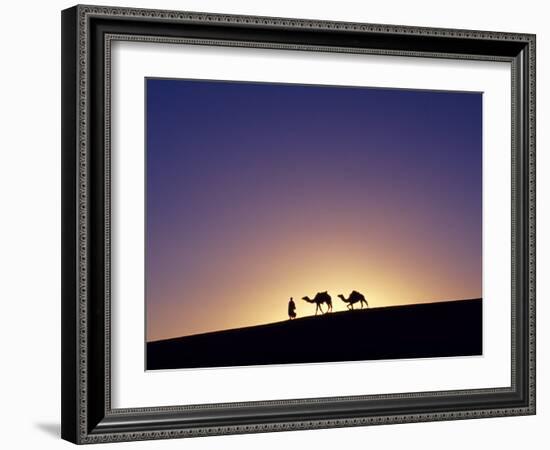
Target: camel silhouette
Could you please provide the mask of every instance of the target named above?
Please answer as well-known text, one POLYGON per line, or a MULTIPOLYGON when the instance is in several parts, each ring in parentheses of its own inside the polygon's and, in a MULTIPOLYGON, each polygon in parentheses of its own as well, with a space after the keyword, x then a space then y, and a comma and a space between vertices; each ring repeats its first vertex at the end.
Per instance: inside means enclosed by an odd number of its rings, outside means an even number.
POLYGON ((312 300, 307 295, 301 299, 309 303, 316 303, 316 309, 315 314, 316 316, 319 309, 323 313, 321 306, 321 304, 326 303, 327 305, 327 312, 332 311, 332 300, 330 296, 327 291, 322 292, 318 292, 312 300))
POLYGON ((361 308, 363 308, 363 304, 364 302, 368 309, 369 305, 365 298, 363 294, 362 294, 357 291, 353 290, 347 299, 341 294, 337 295, 343 302, 347 303, 347 308, 353 310, 353 304, 360 302, 361 308))

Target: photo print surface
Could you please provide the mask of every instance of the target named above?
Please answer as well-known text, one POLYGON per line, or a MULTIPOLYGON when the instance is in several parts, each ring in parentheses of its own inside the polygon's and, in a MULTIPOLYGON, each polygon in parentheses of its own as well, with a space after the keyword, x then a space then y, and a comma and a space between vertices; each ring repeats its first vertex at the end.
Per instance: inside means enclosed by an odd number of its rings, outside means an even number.
POLYGON ((145 336, 147 370, 466 356, 482 355, 482 93, 226 81, 146 78, 146 135, 145 336))

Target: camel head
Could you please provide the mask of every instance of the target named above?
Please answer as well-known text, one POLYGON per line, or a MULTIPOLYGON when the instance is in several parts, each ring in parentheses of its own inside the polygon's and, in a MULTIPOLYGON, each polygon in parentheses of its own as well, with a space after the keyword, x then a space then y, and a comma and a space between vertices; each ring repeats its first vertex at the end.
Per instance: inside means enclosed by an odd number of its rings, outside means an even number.
POLYGON ((303 300, 307 302, 311 303, 314 301, 307 296, 303 296, 305 297, 302 297, 302 301, 303 300))
POLYGON ((337 296, 343 301, 345 302, 346 300, 343 294, 338 294, 337 296))

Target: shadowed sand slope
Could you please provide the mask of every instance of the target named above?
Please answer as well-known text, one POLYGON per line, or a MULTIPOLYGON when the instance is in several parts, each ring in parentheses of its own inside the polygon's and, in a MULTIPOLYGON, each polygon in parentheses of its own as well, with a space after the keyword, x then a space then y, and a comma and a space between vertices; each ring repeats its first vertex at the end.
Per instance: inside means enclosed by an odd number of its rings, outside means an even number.
POLYGON ((339 312, 287 321, 189 336, 147 343, 147 370, 162 369, 261 365, 270 364, 326 362, 478 355, 482 355, 482 299, 473 299, 339 312))

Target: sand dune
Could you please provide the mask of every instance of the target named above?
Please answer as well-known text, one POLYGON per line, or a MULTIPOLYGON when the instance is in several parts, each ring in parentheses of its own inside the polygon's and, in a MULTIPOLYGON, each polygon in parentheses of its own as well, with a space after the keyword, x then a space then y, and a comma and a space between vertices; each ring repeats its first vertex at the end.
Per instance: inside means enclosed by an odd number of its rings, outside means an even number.
POLYGON ((326 362, 475 355, 482 355, 482 299, 471 299, 330 313, 320 316, 312 316, 281 322, 183 337, 147 343, 147 370, 164 369, 259 365, 272 364, 326 362))

